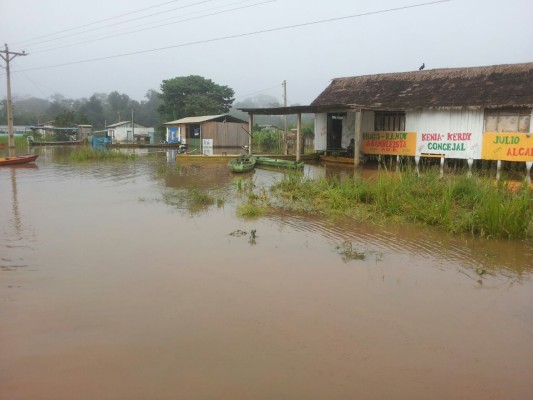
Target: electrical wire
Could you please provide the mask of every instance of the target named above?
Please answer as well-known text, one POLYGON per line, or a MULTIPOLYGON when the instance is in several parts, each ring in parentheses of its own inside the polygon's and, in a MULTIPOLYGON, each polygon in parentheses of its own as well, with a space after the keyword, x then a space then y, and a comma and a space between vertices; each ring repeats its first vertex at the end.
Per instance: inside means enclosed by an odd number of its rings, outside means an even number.
MULTIPOLYGON (((240 10, 277 1, 278 0, 269 0, 250 5, 238 7, 202 15, 196 17, 186 18, 178 20, 172 18, 172 22, 154 26, 152 22, 147 28, 131 30, 121 33, 105 36, 100 36, 89 38, 86 40, 49 48, 45 48, 40 50, 32 51, 32 54, 36 54, 73 46, 83 44, 94 42, 107 39, 114 38, 148 30, 158 29, 162 27, 175 24, 199 19, 231 12, 240 10)), ((247 0, 231 4, 239 4, 245 2, 254 1, 252 0, 247 0)), ((211 9, 221 8, 219 7, 215 7, 211 9)))
POLYGON ((256 35, 287 30, 334 22, 367 16, 394 12, 427 6, 448 2, 452 0, 438 0, 431 2, 421 3, 413 5, 392 8, 345 16, 327 19, 296 24, 244 33, 231 35, 208 39, 150 49, 130 52, 95 58, 76 61, 46 66, 27 69, 24 71, 30 71, 55 68, 65 66, 76 65, 84 63, 100 61, 136 55, 156 52, 173 49, 203 44, 256 35))
POLYGON ((70 38, 74 36, 80 35, 102 29, 131 22, 136 21, 169 12, 179 10, 193 6, 194 6, 209 2, 214 0, 203 0, 196 3, 190 4, 182 7, 178 7, 173 9, 160 12, 152 14, 131 19, 119 22, 116 22, 110 25, 106 25, 101 27, 90 29, 75 33, 39 42, 37 44, 45 43, 66 38, 70 38))
POLYGON ((282 85, 280 84, 274 86, 249 93, 244 95, 242 95, 234 99, 237 100, 242 99, 256 94, 265 92, 273 89, 282 87, 282 85))
POLYGON ((77 26, 72 28, 68 28, 63 30, 43 35, 37 38, 15 43, 15 45, 20 46, 25 43, 31 42, 42 39, 42 38, 47 37, 82 28, 92 25, 97 24, 130 15, 151 9, 178 2, 183 0, 172 0, 167 2, 166 2, 126 13, 110 17, 95 21, 82 25, 77 26))

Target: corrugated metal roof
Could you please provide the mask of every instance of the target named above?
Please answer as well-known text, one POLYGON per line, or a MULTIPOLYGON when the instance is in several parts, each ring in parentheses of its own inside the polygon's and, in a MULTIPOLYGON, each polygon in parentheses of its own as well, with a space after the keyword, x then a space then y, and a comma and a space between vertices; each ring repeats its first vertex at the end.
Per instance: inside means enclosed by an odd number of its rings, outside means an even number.
MULTIPOLYGON (((114 128, 125 125, 131 125, 131 121, 122 121, 120 122, 108 125, 107 126, 106 128, 114 128)), ((146 128, 146 127, 135 122, 135 124, 134 122, 135 128, 146 128)))
POLYGON ((471 107, 476 108, 499 107, 531 107, 533 103, 533 63, 524 63, 479 67, 440 69, 399 73, 395 73, 339 78, 334 79, 331 83, 310 105, 315 106, 325 106, 333 104, 340 104, 352 107, 371 108, 415 109, 420 108, 454 108, 471 107))
POLYGON ((220 122, 225 119, 229 122, 242 122, 242 123, 246 122, 234 117, 224 114, 219 115, 201 116, 188 117, 164 123, 164 125, 187 124, 197 124, 209 121, 216 120, 221 120, 220 122))

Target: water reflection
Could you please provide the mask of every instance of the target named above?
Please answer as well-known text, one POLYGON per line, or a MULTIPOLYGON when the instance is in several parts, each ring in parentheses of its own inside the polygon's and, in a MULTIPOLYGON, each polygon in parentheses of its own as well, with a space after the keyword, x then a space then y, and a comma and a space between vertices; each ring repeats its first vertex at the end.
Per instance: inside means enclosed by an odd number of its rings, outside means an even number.
POLYGON ((317 216, 288 214, 281 212, 269 216, 279 227, 287 225, 298 231, 305 232, 319 232, 332 243, 332 247, 337 248, 344 246, 344 243, 350 243, 360 251, 373 255, 377 254, 381 261, 388 263, 395 263, 394 258, 400 255, 422 257, 426 259, 431 266, 438 268, 446 268, 452 265, 474 271, 481 267, 489 273, 510 276, 519 280, 525 279, 533 270, 533 247, 529 242, 523 241, 490 240, 475 238, 454 236, 435 230, 407 225, 390 224, 377 226, 371 223, 361 223, 353 221, 325 220, 317 216))
MULTIPOLYGON (((429 398, 436 399, 459 398, 488 398, 495 393, 505 393, 514 398, 526 398, 531 392, 531 267, 532 251, 530 243, 455 237, 415 226, 379 225, 277 211, 253 221, 236 218, 235 207, 242 200, 238 186, 262 190, 283 176, 283 172, 257 169, 254 174, 236 177, 228 172, 225 164, 175 165, 164 153, 143 155, 131 163, 67 164, 53 160, 53 151, 44 150, 36 169, 0 169, 0 248, 1 254, 0 319, 0 387, 5 398, 42 398, 90 400, 107 396, 119 399, 140 398, 239 398, 270 399, 280 397, 293 399, 352 398, 429 398), (197 200, 179 200, 182 194, 197 200), (170 202, 160 200, 168 194, 170 202)), ((336 176, 334 167, 305 166, 306 173, 336 176)), ((340 176, 349 176, 351 169, 338 169, 340 176)))
POLYGON ((24 218, 23 206, 21 207, 19 200, 20 195, 19 186, 17 179, 17 174, 21 175, 25 172, 37 170, 37 166, 32 164, 24 165, 4 166, 0 171, 4 177, 9 175, 10 186, 11 190, 1 190, 2 194, 10 195, 10 200, 6 196, 0 203, 5 207, 1 214, 0 225, 3 231, 0 237, 0 248, 4 248, 1 252, 0 268, 5 271, 15 270, 19 268, 28 267, 26 256, 28 250, 31 250, 31 243, 35 240, 33 230, 28 217, 24 218), (11 203, 10 208, 7 204, 11 203))

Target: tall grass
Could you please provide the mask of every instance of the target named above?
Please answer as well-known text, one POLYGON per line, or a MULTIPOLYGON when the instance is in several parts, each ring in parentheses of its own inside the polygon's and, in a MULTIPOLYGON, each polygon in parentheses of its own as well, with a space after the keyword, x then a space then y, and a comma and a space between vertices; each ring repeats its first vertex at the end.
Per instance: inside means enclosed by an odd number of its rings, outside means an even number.
POLYGON ((533 233, 533 192, 527 185, 523 185, 518 191, 514 191, 504 183, 497 184, 491 179, 480 176, 452 175, 442 177, 437 173, 429 172, 419 177, 413 170, 400 173, 380 173, 375 180, 364 180, 357 178, 312 180, 297 174, 288 175, 273 187, 272 191, 280 206, 298 211, 305 211, 333 216, 343 216, 358 219, 375 219, 411 222, 431 226, 441 227, 452 233, 467 233, 475 236, 507 238, 513 239, 531 237, 533 233))
POLYGON ((124 162, 133 160, 137 157, 135 154, 131 154, 115 150, 96 150, 90 147, 86 146, 81 146, 62 156, 60 156, 64 161, 71 162, 77 162, 81 163, 85 162, 102 161, 115 161, 124 162))
MULTIPOLYGON (((28 144, 26 136, 22 136, 16 135, 18 136, 14 136, 15 151, 18 153, 21 152, 27 152, 28 144)), ((7 147, 9 144, 9 139, 8 135, 4 135, 0 136, 0 145, 3 145, 7 147)))

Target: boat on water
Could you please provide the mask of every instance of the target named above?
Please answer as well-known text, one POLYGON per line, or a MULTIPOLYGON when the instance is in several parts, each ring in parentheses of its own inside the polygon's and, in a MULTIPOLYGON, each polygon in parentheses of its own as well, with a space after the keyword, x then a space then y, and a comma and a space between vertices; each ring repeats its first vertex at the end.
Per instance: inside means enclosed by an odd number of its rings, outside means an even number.
POLYGON ((251 156, 240 156, 240 157, 233 159, 228 162, 228 168, 231 172, 240 173, 252 171, 255 167, 256 163, 256 158, 251 156))
POLYGON ((85 140, 78 140, 56 141, 34 141, 34 140, 32 136, 28 136, 27 140, 29 145, 32 146, 54 146, 75 145, 80 145, 85 143, 85 140))
POLYGON ((354 157, 341 156, 331 155, 322 154, 318 157, 320 157, 320 161, 337 163, 348 164, 354 164, 354 157))
POLYGON ((23 164, 33 162, 37 159, 39 155, 37 154, 28 154, 26 155, 22 155, 10 157, 0 157, 0 166, 9 165, 23 164))
POLYGON ((267 157, 258 156, 256 159, 256 165, 261 166, 296 169, 303 168, 304 162, 299 160, 299 162, 292 160, 282 159, 267 157))

